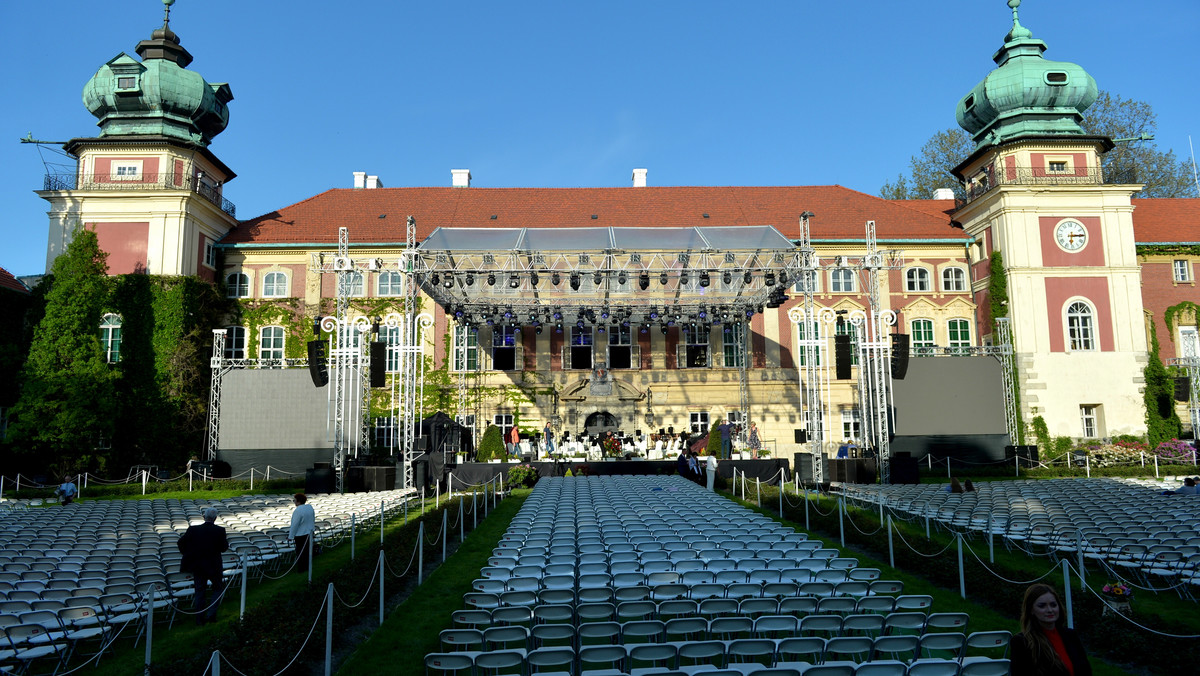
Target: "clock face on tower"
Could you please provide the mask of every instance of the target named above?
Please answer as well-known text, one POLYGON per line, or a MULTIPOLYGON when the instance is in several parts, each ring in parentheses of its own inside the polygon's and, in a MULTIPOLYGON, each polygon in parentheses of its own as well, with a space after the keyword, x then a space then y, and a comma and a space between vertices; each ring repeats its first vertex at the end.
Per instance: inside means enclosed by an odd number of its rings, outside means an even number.
POLYGON ((1070 252, 1075 252, 1080 250, 1086 245, 1088 238, 1088 233, 1086 227, 1078 221, 1070 219, 1066 219, 1058 224, 1055 231, 1055 239, 1058 245, 1064 250, 1070 252))

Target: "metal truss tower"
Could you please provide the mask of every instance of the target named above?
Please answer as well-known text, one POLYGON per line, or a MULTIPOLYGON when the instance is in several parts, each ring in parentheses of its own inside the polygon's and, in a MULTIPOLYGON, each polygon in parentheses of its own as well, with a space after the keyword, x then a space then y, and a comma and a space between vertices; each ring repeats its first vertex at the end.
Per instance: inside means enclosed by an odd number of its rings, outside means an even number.
POLYGON ((995 320, 999 348, 1000 352, 998 356, 1002 364, 1006 429, 1009 436, 1010 444, 1017 444, 1019 439, 1018 418, 1016 403, 1015 359, 1012 343, 1011 327, 1009 318, 1003 317, 995 320))
POLYGON ((822 347, 826 340, 814 299, 815 284, 820 265, 811 242, 810 218, 814 215, 807 211, 800 215, 800 240, 797 248, 801 262, 799 271, 803 296, 802 306, 789 311, 789 317, 792 322, 799 325, 799 348, 801 352, 800 379, 803 409, 802 416, 807 434, 807 441, 813 457, 813 481, 818 484, 824 482, 826 402, 829 398, 828 360, 822 365, 820 356, 822 347))
POLYGON ((211 370, 210 400, 208 412, 208 429, 206 449, 206 461, 215 461, 219 447, 219 429, 222 377, 231 369, 223 363, 227 329, 214 329, 213 334, 213 343, 212 354, 210 362, 211 370))
POLYGON ((859 334, 859 363, 858 384, 864 428, 869 446, 876 451, 880 481, 884 485, 890 484, 890 437, 892 408, 891 355, 891 341, 885 327, 896 325, 896 313, 890 309, 881 309, 879 273, 883 270, 902 267, 894 251, 885 261, 885 253, 877 249, 875 221, 871 220, 866 222, 866 252, 862 264, 868 295, 868 307, 866 313, 856 312, 851 314, 850 321, 857 327, 859 334))
POLYGON ((1183 357, 1168 360, 1168 365, 1180 367, 1184 369, 1189 379, 1189 413, 1191 426, 1193 433, 1193 438, 1200 438, 1200 352, 1200 340, 1194 338, 1183 341, 1183 357))

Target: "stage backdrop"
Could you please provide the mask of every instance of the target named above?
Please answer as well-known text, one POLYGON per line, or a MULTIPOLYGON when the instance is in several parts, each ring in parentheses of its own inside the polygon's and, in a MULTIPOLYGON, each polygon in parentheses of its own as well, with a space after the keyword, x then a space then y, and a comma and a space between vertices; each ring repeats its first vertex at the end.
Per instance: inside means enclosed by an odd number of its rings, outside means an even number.
POLYGON ((891 443, 893 453, 908 452, 918 459, 931 452, 936 459, 948 456, 975 462, 1004 461, 1004 445, 1009 444, 1005 424, 1002 365, 996 357, 942 357, 911 357, 905 380, 893 380, 895 411, 895 437, 891 443))
MULTIPOLYGON (((333 444, 327 431, 328 395, 331 385, 320 388, 314 386, 307 369, 285 369, 241 370, 231 370, 223 377, 219 427, 220 439, 219 459, 229 463, 235 476, 254 467, 257 475, 270 465, 273 470, 302 474, 316 462, 331 462, 333 444)), ((348 423, 358 407, 348 404, 346 408, 348 423)))

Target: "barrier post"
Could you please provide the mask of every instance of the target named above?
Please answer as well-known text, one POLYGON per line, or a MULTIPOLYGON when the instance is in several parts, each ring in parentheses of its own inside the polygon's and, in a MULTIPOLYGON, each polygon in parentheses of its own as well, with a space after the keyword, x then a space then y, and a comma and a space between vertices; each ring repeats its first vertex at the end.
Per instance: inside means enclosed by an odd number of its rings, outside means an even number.
POLYGON ((148 470, 142 470, 142 495, 145 496, 146 492, 148 480, 148 470))
POLYGON ((838 507, 839 523, 839 533, 841 545, 844 549, 845 546, 844 529, 844 516, 845 514, 844 497, 839 497, 837 507, 838 507))
POLYGON ((1141 465, 1144 469, 1145 465, 1145 461, 1144 452, 1139 452, 1140 457, 1141 465))
POLYGON ((385 501, 381 499, 380 506, 380 544, 382 548, 384 541, 384 529, 385 507, 384 505, 385 501))
POLYGON ((418 556, 417 579, 418 586, 422 583, 423 579, 424 544, 424 522, 419 522, 418 539, 418 556))
POLYGON ((964 600, 966 599, 965 580, 965 573, 963 557, 963 541, 962 534, 958 533, 956 538, 957 540, 957 554, 959 574, 960 595, 964 600))
POLYGON ((332 582, 327 586, 326 601, 326 610, 327 614, 326 629, 325 655, 324 676, 332 676, 332 655, 333 633, 333 598, 334 587, 332 582))
POLYGON ((925 527, 925 535, 927 539, 930 539, 930 520, 927 511, 924 515, 925 527))
POLYGON ((3 475, 0 475, 0 500, 4 499, 3 498, 4 481, 5 479, 3 475))
POLYGON ((87 488, 87 472, 77 475, 77 483, 78 487, 77 492, 76 499, 82 499, 82 490, 87 488))
POLYGON ((893 522, 889 513, 886 520, 888 536, 889 565, 895 569, 894 554, 893 522))
POLYGON ((409 518, 408 508, 409 504, 409 499, 405 498, 403 503, 404 517, 404 524, 407 525, 409 518))
POLYGON ((1155 455, 1154 458, 1155 474, 1156 478, 1159 478, 1158 455, 1155 455))
POLYGON ((269 482, 270 480, 270 471, 271 467, 268 463, 266 470, 265 481, 269 482))
POLYGON ((187 470, 188 476, 188 480, 189 486, 188 491, 192 493, 193 487, 192 489, 193 481, 193 470, 189 469, 187 470))
POLYGON ((993 514, 989 511, 988 520, 988 538, 989 562, 994 564, 994 538, 993 529, 994 527, 993 514))
POLYGON ((312 561, 315 542, 315 527, 314 532, 310 534, 306 544, 308 567, 307 574, 308 582, 310 585, 312 581, 313 569, 312 561))
POLYGON ((1072 466, 1072 453, 1068 452, 1066 455, 1069 470, 1072 466))
POLYGON ((240 591, 239 616, 239 621, 244 618, 246 603, 248 565, 244 554, 239 553, 239 558, 242 569, 240 591))
POLYGON ((761 482, 759 478, 756 478, 756 503, 759 508, 762 506, 761 501, 761 482))
POLYGON ((882 525, 884 518, 884 499, 882 495, 879 495, 879 505, 880 521, 882 525))
POLYGON ((932 469, 932 456, 931 454, 927 454, 927 462, 928 470, 931 471, 932 469))
POLYGON ((1014 462, 1015 476, 1019 478, 1019 456, 1014 453, 1014 462))
POLYGON ((440 509, 440 479, 435 481, 435 509, 440 509))
POLYGON ((779 514, 781 519, 785 518, 784 517, 783 506, 783 499, 784 485, 785 485, 782 481, 779 486, 779 494, 778 498, 779 508, 779 514))
POLYGON ((1076 530, 1077 561, 1081 586, 1081 591, 1085 588, 1086 572, 1083 539, 1082 532, 1076 530))
POLYGON ((351 516, 351 553, 351 559, 354 560, 356 547, 356 515, 352 513, 351 516))
POLYGON ((1090 479, 1090 456, 1086 455, 1085 456, 1085 465, 1088 479, 1089 477, 1090 479))
POLYGON ((16 492, 18 492, 19 494, 20 488, 20 480, 21 476, 19 471, 16 477, 16 492))
POLYGON ((253 491, 254 485, 254 471, 255 471, 253 467, 251 467, 250 470, 250 490, 253 491))
POLYGON ((477 514, 478 516, 478 510, 477 493, 474 489, 472 492, 473 503, 472 507, 473 525, 473 530, 477 529, 478 521, 477 514))
POLYGON ((806 487, 804 490, 805 522, 805 526, 806 530, 810 530, 809 519, 809 507, 808 490, 806 487))
POLYGON ((460 525, 460 543, 465 540, 465 495, 460 495, 459 514, 458 520, 460 525))
POLYGON ((1072 599, 1069 570, 1069 563, 1064 559, 1062 562, 1062 568, 1063 572, 1065 601, 1067 621, 1067 626, 1074 630, 1074 623, 1072 599))
POLYGON ((385 618, 385 603, 384 578, 385 564, 384 553, 381 549, 379 553, 378 561, 380 585, 379 592, 379 621, 381 627, 384 622, 385 618))
POLYGON ((150 595, 147 604, 146 645, 144 659, 144 673, 148 676, 151 670, 154 617, 154 604, 156 589, 156 585, 150 585, 150 595))
POLYGON ((207 670, 213 676, 220 676, 220 665, 221 663, 218 650, 214 650, 210 658, 207 670))
POLYGON ((443 563, 446 559, 446 555, 448 532, 448 516, 447 512, 443 511, 442 527, 441 531, 442 549, 442 555, 441 560, 443 563))

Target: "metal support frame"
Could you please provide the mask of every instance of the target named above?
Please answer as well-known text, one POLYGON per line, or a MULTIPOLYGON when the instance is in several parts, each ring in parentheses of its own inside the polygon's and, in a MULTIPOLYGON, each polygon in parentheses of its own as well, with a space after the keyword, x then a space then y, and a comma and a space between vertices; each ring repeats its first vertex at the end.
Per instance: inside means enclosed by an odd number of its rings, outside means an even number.
POLYGON ((1002 364, 1006 428, 1011 444, 1016 444, 1019 438, 1018 419, 1018 412, 1016 406, 1016 399, 1015 362, 1010 321, 1006 316, 995 320, 999 351, 996 355, 1002 364))
POLYGON ((826 404, 829 400, 828 358, 823 366, 819 355, 826 339, 818 319, 814 296, 815 284, 819 268, 819 261, 812 246, 809 220, 813 215, 810 211, 800 215, 800 239, 797 247, 801 261, 800 271, 803 295, 802 305, 789 311, 789 317, 793 324, 801 324, 799 348, 802 354, 800 372, 803 414, 809 448, 813 458, 813 479, 816 484, 824 483, 825 436, 826 404))
POLYGON ((890 437, 892 408, 891 343, 886 327, 896 325, 896 312, 890 309, 880 309, 879 274, 880 270, 903 266, 898 264, 899 256, 890 256, 887 263, 877 247, 875 221, 869 220, 866 224, 867 233, 866 254, 861 268, 868 293, 868 308, 866 313, 852 312, 849 320, 859 328, 859 392, 864 428, 870 447, 876 451, 880 482, 885 485, 890 484, 890 437))
POLYGON ((222 377, 232 368, 224 364, 224 349, 227 329, 214 329, 212 355, 210 362, 212 372, 210 388, 210 400, 208 412, 208 432, 207 437, 206 460, 210 462, 216 460, 219 447, 219 429, 222 377))
POLYGON ((1188 408, 1193 438, 1200 438, 1200 354, 1198 354, 1200 340, 1184 340, 1183 345, 1183 357, 1168 359, 1168 365, 1183 368, 1189 379, 1189 397, 1188 408))

